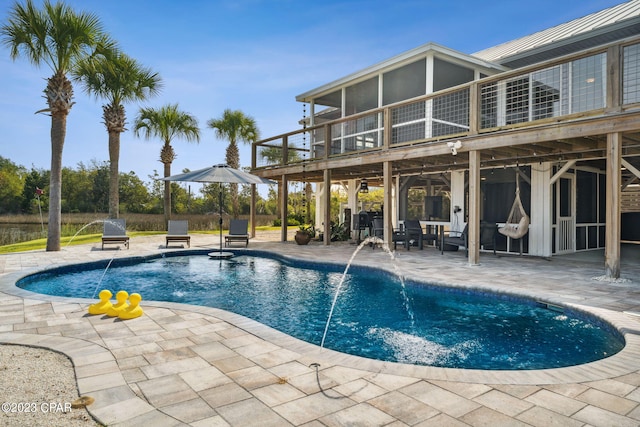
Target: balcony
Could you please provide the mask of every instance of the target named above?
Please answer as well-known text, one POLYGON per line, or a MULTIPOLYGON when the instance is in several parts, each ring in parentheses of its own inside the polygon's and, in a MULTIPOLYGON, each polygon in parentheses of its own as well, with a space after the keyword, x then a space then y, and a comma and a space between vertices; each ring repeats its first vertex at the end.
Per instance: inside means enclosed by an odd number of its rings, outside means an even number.
POLYGON ((332 169, 332 179, 382 176, 382 162, 392 162, 394 172, 406 175, 441 172, 468 167, 468 156, 453 156, 446 142, 461 141, 462 151, 480 150, 482 167, 571 159, 596 159, 606 157, 606 133, 617 132, 623 133, 623 156, 640 155, 640 38, 636 37, 544 63, 512 71, 347 117, 332 120, 259 141, 252 146, 252 170, 259 175, 276 179, 286 174, 290 180, 322 181, 324 169, 332 169))

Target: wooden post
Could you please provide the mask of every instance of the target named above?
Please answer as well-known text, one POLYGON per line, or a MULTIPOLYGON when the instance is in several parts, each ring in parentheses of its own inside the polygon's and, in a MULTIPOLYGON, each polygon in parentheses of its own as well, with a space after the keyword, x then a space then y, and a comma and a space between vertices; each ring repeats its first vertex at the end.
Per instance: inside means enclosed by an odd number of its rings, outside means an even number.
POLYGON ((324 201, 325 207, 324 218, 324 232, 323 241, 324 245, 330 245, 331 231, 331 169, 324 169, 324 201))
POLYGON ((327 123, 324 127, 325 138, 324 143, 324 158, 327 159, 329 158, 331 147, 331 125, 327 123))
POLYGON ((621 79, 620 45, 616 45, 608 48, 607 53, 607 71, 606 110, 608 112, 620 112, 622 103, 621 88, 622 90, 621 79))
POLYGON ((250 213, 250 236, 251 238, 255 238, 255 229, 256 211, 255 207, 256 203, 256 184, 251 184, 251 190, 250 213))
POLYGON ((391 146, 392 140, 392 117, 390 108, 384 108, 383 128, 384 126, 383 135, 383 149, 387 150, 391 146))
POLYGON ((620 277, 620 266, 621 214, 620 204, 621 198, 621 153, 622 133, 609 133, 607 137, 606 180, 606 204, 605 249, 605 277, 616 279, 620 277))
POLYGON ((469 199, 468 222, 468 260, 470 265, 479 265, 480 235, 480 152, 477 150, 471 150, 469 153, 469 199))
POLYGON ((280 194, 280 203, 281 235, 281 241, 283 242, 287 241, 288 232, 287 228, 288 228, 287 220, 288 214, 287 206, 288 208, 288 182, 287 175, 283 174, 281 179, 280 194))
POLYGON ((480 107, 480 98, 479 93, 480 89, 478 83, 471 83, 469 89, 470 93, 469 94, 469 135, 477 135, 479 127, 480 107))
MULTIPOLYGON (((251 191, 250 214, 250 221, 251 225, 250 230, 250 234, 251 238, 255 238, 255 221, 256 211, 255 207, 256 203, 256 185, 251 183, 251 191)), ((256 155, 257 151, 257 147, 255 142, 251 144, 251 166, 252 170, 256 168, 256 161, 257 157, 256 155)))
POLYGON ((383 239, 385 245, 390 248, 392 244, 392 232, 393 228, 392 219, 392 187, 393 183, 392 176, 392 162, 387 161, 383 163, 383 197, 384 211, 383 215, 384 223, 384 232, 383 239))
POLYGON ((282 161, 281 165, 286 165, 289 163, 288 160, 288 136, 285 135, 282 140, 282 161))

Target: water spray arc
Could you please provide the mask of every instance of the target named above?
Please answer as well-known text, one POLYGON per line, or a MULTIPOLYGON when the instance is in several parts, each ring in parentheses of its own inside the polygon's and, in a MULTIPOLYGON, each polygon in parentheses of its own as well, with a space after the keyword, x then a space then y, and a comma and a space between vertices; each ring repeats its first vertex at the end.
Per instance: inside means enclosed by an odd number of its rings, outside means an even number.
POLYGON ((396 259, 393 252, 387 246, 382 239, 374 236, 369 236, 362 241, 354 251, 349 260, 342 275, 339 283, 336 289, 321 341, 320 347, 324 349, 324 345, 328 330, 338 298, 345 280, 347 274, 355 258, 362 248, 370 244, 373 245, 380 245, 385 252, 389 255, 394 263, 394 270, 401 283, 401 290, 404 300, 405 307, 412 325, 414 324, 414 314, 410 306, 409 300, 407 295, 403 276, 400 273, 395 262, 396 259))

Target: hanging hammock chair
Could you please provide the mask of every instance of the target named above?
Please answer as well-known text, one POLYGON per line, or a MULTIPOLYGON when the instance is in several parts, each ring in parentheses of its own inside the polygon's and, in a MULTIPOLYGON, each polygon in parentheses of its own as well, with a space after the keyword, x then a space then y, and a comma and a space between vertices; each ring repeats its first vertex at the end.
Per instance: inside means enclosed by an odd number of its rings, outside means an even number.
POLYGON ((505 225, 504 227, 498 229, 499 233, 504 235, 513 239, 519 239, 526 235, 528 231, 530 222, 529 216, 526 214, 520 198, 519 177, 518 171, 516 171, 516 192, 515 199, 505 225))

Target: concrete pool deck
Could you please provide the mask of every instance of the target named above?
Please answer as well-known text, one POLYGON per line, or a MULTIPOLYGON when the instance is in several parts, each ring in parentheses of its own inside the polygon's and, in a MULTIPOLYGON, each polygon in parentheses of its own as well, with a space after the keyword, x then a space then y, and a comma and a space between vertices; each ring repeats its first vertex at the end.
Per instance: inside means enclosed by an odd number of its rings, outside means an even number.
MULTIPOLYGON (((0 343, 48 348, 66 354, 74 364, 79 393, 96 399, 87 409, 100 423, 111 426, 164 425, 219 426, 281 425, 332 426, 355 425, 478 426, 613 426, 638 426, 640 422, 640 316, 640 247, 623 248, 622 281, 610 282, 601 280, 605 269, 601 251, 545 259, 481 254, 481 265, 469 266, 462 252, 441 254, 434 249, 398 251, 396 265, 404 276, 440 283, 530 296, 554 304, 572 305, 609 321, 625 334, 627 345, 623 351, 607 359, 575 367, 527 371, 493 371, 434 368, 376 361, 338 353, 297 340, 242 316, 211 308, 143 301, 145 316, 125 321, 87 314, 87 306, 97 300, 52 297, 23 291, 14 286, 16 279, 35 271, 72 263, 180 251, 179 247, 164 249, 164 235, 131 238, 130 249, 101 249, 99 243, 66 247, 59 252, 37 251, 0 255, 0 343)), ((268 237, 259 237, 250 241, 249 249, 266 250, 297 259, 344 263, 350 258, 356 246, 346 243, 302 246, 268 241, 268 237)), ((366 247, 356 256, 355 263, 394 269, 388 253, 366 247)), ((192 234, 191 249, 217 248, 217 236, 192 234)))

